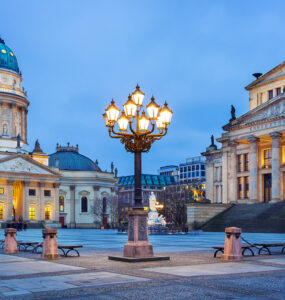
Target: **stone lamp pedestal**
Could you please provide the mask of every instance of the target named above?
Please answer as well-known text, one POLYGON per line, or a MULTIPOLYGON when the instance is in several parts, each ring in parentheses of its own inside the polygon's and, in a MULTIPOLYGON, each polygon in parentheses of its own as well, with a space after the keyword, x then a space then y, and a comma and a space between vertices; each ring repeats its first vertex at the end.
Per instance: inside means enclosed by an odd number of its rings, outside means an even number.
POLYGON ((7 254, 13 254, 18 253, 17 242, 16 238, 17 232, 17 230, 13 228, 6 228, 5 231, 5 238, 4 253, 7 254))
POLYGON ((229 227, 225 229, 226 236, 225 239, 224 252, 221 258, 224 261, 239 261, 243 259, 242 253, 241 250, 241 229, 236 227, 229 227))
POLYGON ((128 241, 124 247, 124 257, 140 258, 153 257, 153 246, 149 243, 148 232, 148 225, 147 221, 148 217, 148 213, 141 209, 134 209, 129 213, 128 236, 128 241))
POLYGON ((58 252, 57 235, 57 229, 45 229, 41 232, 43 232, 43 239, 42 256, 41 254, 42 259, 50 260, 54 260, 59 258, 60 256, 58 252))

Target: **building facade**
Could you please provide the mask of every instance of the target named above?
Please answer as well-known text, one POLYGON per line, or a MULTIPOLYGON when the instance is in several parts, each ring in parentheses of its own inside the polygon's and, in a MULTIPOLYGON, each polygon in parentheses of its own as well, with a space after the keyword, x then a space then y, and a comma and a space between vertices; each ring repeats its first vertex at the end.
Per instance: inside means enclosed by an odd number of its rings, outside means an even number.
POLYGON ((184 163, 179 164, 179 181, 181 184, 185 183, 192 183, 196 182, 201 183, 205 181, 206 179, 206 161, 205 157, 201 156, 196 156, 198 157, 193 157, 186 159, 186 162, 184 163))
MULTIPOLYGON (((118 189, 118 205, 119 223, 124 223, 128 221, 128 214, 129 210, 133 207, 134 203, 134 176, 122 176, 118 178, 119 191, 118 189)), ((147 174, 142 174, 142 196, 143 206, 148 209, 149 205, 149 198, 152 191, 158 200, 161 193, 165 190, 166 186, 170 185, 174 183, 174 176, 153 175, 147 174)))
POLYGON ((232 106, 231 117, 230 122, 223 127, 224 133, 216 140, 222 145, 220 149, 215 145, 213 139, 211 144, 203 154, 206 158, 207 168, 207 173, 206 196, 213 203, 250 203, 274 201, 285 201, 285 62, 284 62, 263 75, 259 73, 253 75, 257 78, 245 88, 249 93, 249 111, 236 119, 235 114, 235 110, 232 106))
POLYGON ((26 92, 22 86, 22 77, 15 54, 0 37, 0 225, 7 222, 16 221, 54 226, 81 227, 98 227, 116 222, 113 217, 111 203, 116 201, 116 195, 117 180, 114 175, 114 169, 109 172, 102 172, 97 163, 79 153, 78 147, 57 147, 56 153, 49 155, 43 152, 37 140, 33 152, 28 151, 27 124, 27 118, 29 103, 26 92))
POLYGON ((175 165, 170 165, 161 167, 160 168, 158 171, 158 174, 162 176, 173 176, 175 182, 178 182, 179 178, 179 167, 175 165))

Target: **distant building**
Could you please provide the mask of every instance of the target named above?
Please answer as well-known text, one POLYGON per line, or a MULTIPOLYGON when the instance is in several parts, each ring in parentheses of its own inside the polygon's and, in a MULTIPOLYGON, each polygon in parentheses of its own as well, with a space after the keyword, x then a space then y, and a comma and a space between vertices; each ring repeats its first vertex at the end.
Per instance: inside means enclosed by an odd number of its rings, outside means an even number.
POLYGON ((198 157, 193 157, 186 159, 186 163, 183 163, 179 164, 179 181, 181 184, 192 183, 196 182, 197 183, 201 183, 205 181, 206 179, 206 158, 202 156, 196 156, 198 157))
MULTIPOLYGON (((126 222, 128 219, 128 213, 129 209, 133 206, 134 202, 134 176, 122 176, 118 178, 119 191, 118 194, 118 218, 120 223, 126 222)), ((171 185, 175 182, 173 176, 152 175, 146 174, 142 174, 142 187, 143 207, 149 207, 149 197, 152 191, 158 199, 160 193, 164 190, 166 186, 171 185)))
POLYGON ((179 167, 176 165, 170 165, 161 167, 160 168, 158 171, 159 176, 160 175, 167 176, 172 176, 174 177, 174 181, 177 182, 178 180, 179 174, 178 176, 179 171, 179 167))

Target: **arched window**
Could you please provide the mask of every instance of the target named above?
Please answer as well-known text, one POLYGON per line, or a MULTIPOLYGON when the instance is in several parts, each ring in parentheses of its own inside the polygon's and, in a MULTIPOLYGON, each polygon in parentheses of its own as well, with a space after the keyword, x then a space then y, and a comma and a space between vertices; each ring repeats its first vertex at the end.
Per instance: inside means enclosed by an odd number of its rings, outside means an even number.
POLYGON ((81 212, 88 212, 88 202, 87 197, 82 197, 81 200, 81 212))
POLYGON ((64 212, 64 197, 63 196, 59 196, 59 210, 60 212, 64 212))
POLYGON ((4 135, 8 135, 8 127, 6 123, 3 124, 2 133, 4 135))
POLYGON ((104 214, 106 213, 107 209, 107 200, 105 196, 103 199, 103 206, 102 210, 104 214))

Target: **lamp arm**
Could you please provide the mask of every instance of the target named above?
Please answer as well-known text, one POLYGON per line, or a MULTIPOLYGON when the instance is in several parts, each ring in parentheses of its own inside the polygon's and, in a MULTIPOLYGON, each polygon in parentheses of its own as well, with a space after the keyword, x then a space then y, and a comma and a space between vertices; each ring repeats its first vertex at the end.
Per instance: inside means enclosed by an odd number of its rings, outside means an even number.
POLYGON ((156 139, 158 138, 159 139, 167 134, 167 129, 166 127, 164 132, 162 131, 161 133, 157 134, 150 134, 149 137, 152 137, 156 139))
POLYGON ((121 138, 121 136, 120 136, 114 135, 116 136, 112 135, 112 131, 113 131, 110 127, 109 130, 108 133, 109 131, 109 136, 112 138, 121 138))
POLYGON ((109 129, 109 136, 113 138, 121 138, 125 136, 132 136, 132 134, 124 133, 122 133, 114 131, 114 127, 113 127, 109 129), (112 132, 115 136, 111 135, 112 132))
MULTIPOLYGON (((129 122, 130 129, 132 133, 136 136, 137 136, 137 133, 133 130, 132 126, 132 122, 129 122)), ((131 134, 130 133, 130 135, 131 135, 131 134)))

